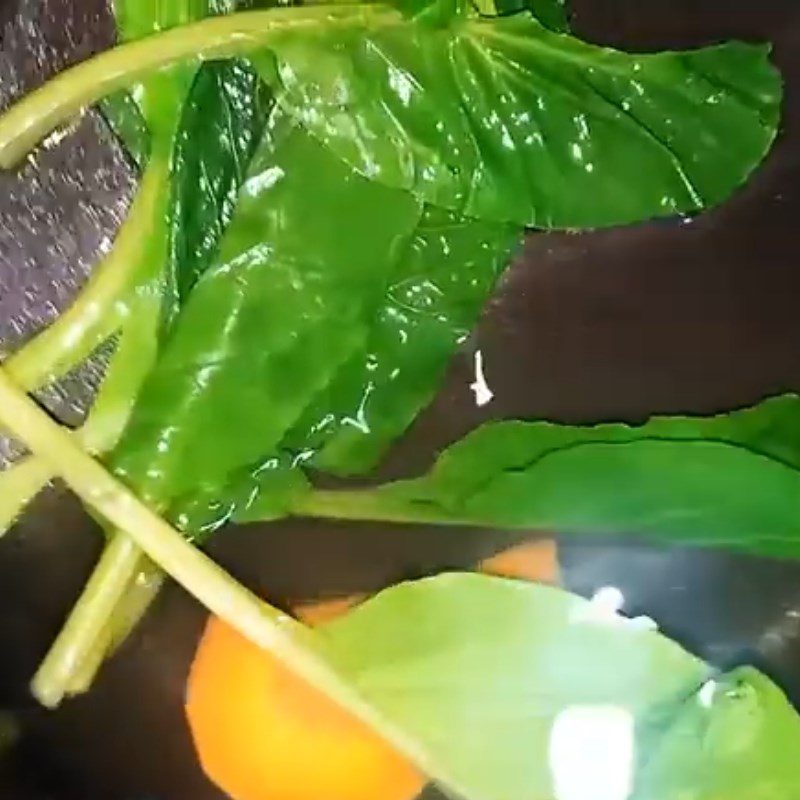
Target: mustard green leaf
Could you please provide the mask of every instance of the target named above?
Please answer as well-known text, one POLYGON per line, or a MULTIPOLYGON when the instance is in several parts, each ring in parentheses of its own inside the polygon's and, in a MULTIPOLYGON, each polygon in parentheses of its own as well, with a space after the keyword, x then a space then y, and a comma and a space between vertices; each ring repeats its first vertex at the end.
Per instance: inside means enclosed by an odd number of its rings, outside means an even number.
POLYGON ((599 785, 605 790, 603 797, 643 800, 714 800, 800 797, 795 763, 800 746, 800 719, 777 687, 751 668, 722 675, 656 631, 615 614, 596 600, 591 602, 554 588, 478 575, 450 574, 392 587, 321 630, 323 653, 386 718, 414 737, 443 774, 449 774, 471 800, 528 800, 532 798, 595 799, 599 785))
POLYGON ((410 21, 341 23, 319 28, 311 38, 288 27, 277 31, 270 42, 272 57, 257 59, 269 79, 279 76, 282 103, 325 145, 366 176, 467 216, 544 228, 577 228, 628 223, 713 206, 728 197, 762 160, 776 136, 782 81, 768 59, 768 47, 734 43, 687 52, 629 54, 592 45, 547 29, 528 12, 500 18, 457 18, 440 29, 410 21))

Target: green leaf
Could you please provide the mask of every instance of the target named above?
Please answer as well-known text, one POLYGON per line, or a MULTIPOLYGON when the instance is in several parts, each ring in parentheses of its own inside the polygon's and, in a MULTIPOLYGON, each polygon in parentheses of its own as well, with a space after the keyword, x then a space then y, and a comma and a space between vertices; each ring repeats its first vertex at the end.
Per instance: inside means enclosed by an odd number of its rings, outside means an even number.
POLYGON ((100 112, 111 130, 124 147, 135 168, 141 172, 146 164, 150 149, 150 136, 146 122, 137 103, 128 92, 122 91, 105 98, 99 105, 100 112))
POLYGON ((237 470, 228 475, 224 484, 211 484, 201 485, 175 500, 172 505, 172 514, 178 527, 187 537, 198 543, 202 543, 228 522, 246 523, 270 521, 285 518, 296 503, 311 490, 311 486, 302 470, 277 457, 268 459, 257 468, 237 470))
POLYGON ((797 779, 797 755, 800 744, 800 719, 779 688, 764 675, 749 667, 743 667, 712 680, 703 691, 683 704, 667 730, 654 732, 655 745, 640 756, 640 783, 632 800, 680 797, 689 800, 753 800, 757 798, 783 798, 793 800, 800 797, 800 785, 797 779))
POLYGON ((190 290, 212 262, 223 234, 232 216, 238 193, 264 128, 272 101, 271 93, 248 64, 242 60, 209 61, 199 68, 183 107, 172 155, 172 186, 169 216, 169 255, 167 269, 170 291, 174 298, 172 314, 184 303, 190 290))
POLYGON ((552 30, 566 33, 569 29, 569 24, 565 0, 393 0, 390 4, 394 6, 408 18, 422 21, 427 24, 437 26, 447 25, 457 17, 478 13, 487 16, 495 16, 528 11, 541 23, 552 30))
POLYGON ((282 447, 302 456, 315 468, 339 474, 362 473, 372 468, 390 443, 408 427, 422 407, 433 398, 448 363, 458 344, 467 337, 523 232, 514 226, 466 219, 447 211, 428 206, 405 252, 399 258, 381 306, 376 310, 366 341, 340 369, 334 379, 306 410, 302 418, 282 443, 282 447))
POLYGON ((759 555, 800 558, 800 398, 791 395, 765 401, 749 409, 709 418, 673 417, 655 418, 640 427, 617 424, 576 426, 539 422, 497 422, 484 425, 445 452, 427 476, 370 490, 347 492, 318 492, 300 500, 296 513, 406 521, 418 520, 559 531, 578 536, 625 533, 638 535, 661 543, 721 546, 759 555))
POLYGON ((640 800, 715 800, 798 797, 795 762, 800 740, 800 720, 776 687, 752 669, 718 677, 710 667, 663 636, 601 611, 598 605, 554 588, 478 575, 452 574, 393 587, 322 629, 323 651, 342 674, 388 719, 412 736, 444 775, 474 800, 511 800, 595 797, 598 783, 608 791, 607 797, 630 797, 640 800))
POLYGON ((167 3, 162 0, 114 0, 114 9, 119 35, 122 40, 129 41, 141 38, 156 32, 187 24, 210 15, 229 13, 235 9, 235 3, 230 0, 171 0, 167 3))
POLYGON ((768 48, 736 43, 687 52, 632 55, 592 45, 546 29, 527 12, 504 18, 458 19, 443 29, 412 22, 339 22, 317 30, 313 39, 288 28, 277 29, 269 44, 278 59, 258 59, 266 77, 278 75, 283 90, 280 102, 329 148, 363 174, 386 185, 410 190, 426 201, 473 217, 544 228, 574 228, 627 223, 662 215, 696 211, 722 201, 742 183, 767 152, 775 136, 781 96, 780 78, 767 59, 768 48))
POLYGON ((150 499, 162 503, 206 486, 224 485, 230 473, 272 457, 282 436, 297 420, 306 404, 321 390, 367 336, 367 313, 377 304, 394 263, 419 218, 420 209, 413 198, 360 177, 291 122, 270 126, 253 160, 233 218, 223 238, 217 263, 197 281, 141 394, 132 419, 113 463, 119 472, 150 499))

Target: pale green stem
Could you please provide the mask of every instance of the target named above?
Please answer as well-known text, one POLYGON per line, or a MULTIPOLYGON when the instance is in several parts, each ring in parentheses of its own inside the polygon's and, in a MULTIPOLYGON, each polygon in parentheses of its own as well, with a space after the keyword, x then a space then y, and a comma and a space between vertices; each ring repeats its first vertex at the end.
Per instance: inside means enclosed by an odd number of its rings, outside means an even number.
POLYGON ((109 654, 113 654, 120 645, 124 642, 156 598, 165 581, 166 577, 161 569, 142 553, 137 564, 135 576, 126 593, 116 609, 110 622, 108 649, 109 654))
MULTIPOLYGON (((89 689, 105 659, 111 656, 124 641, 143 617, 158 594, 164 582, 164 573, 144 555, 139 548, 131 543, 124 565, 125 574, 131 576, 113 607, 108 607, 101 592, 96 596, 83 593, 69 617, 96 603, 104 610, 107 617, 102 625, 98 614, 98 631, 86 631, 81 642, 67 639, 62 641, 62 653, 77 645, 84 648, 85 652, 61 691, 70 696, 82 693, 89 689)), ((107 562, 115 560, 111 545, 120 537, 130 540, 117 531, 105 549, 94 571, 105 572, 107 562)), ((52 657, 55 664, 59 659, 57 651, 52 657)))
POLYGON ((107 623, 93 643, 89 651, 73 669, 60 697, 71 697, 85 693, 90 689, 102 665, 106 659, 109 650, 111 635, 110 631, 111 625, 107 623))
MULTIPOLYGON (((374 489, 344 491, 315 490, 298 496, 291 510, 291 515, 336 519, 378 521, 397 523, 416 523, 457 524, 452 517, 433 506, 419 503, 398 502, 374 489)), ((144 614, 157 593, 161 583, 158 578, 161 571, 139 551, 133 548, 128 554, 130 561, 126 574, 144 576, 141 581, 129 580, 126 590, 111 613, 112 648, 120 644, 144 614)), ((102 661, 102 652, 95 647, 89 658, 94 659, 81 668, 81 674, 65 689, 71 694, 87 690, 102 661)), ((105 562, 114 562, 115 553, 109 546, 101 557, 96 569, 104 574, 109 568, 105 562)), ((82 596, 76 609, 93 603, 104 604, 105 600, 101 592, 95 599, 88 590, 82 596)), ((82 646, 90 647, 92 634, 84 630, 87 635, 82 646)), ((99 629, 94 632, 95 637, 102 636, 99 629)), ((66 644, 74 644, 65 639, 66 644)))
POLYGON ((98 638, 107 622, 111 611, 119 600, 133 576, 130 571, 130 549, 138 547, 126 536, 118 534, 114 536, 105 549, 101 569, 95 569, 84 587, 80 598, 37 671, 32 682, 33 693, 43 705, 52 708, 58 705, 72 682, 76 672, 80 671, 92 649, 98 644, 98 638), (92 602, 86 603, 84 598, 91 598, 92 602))
MULTIPOLYGON (((0 422, 33 452, 46 459, 52 468, 83 501, 111 524, 127 534, 158 565, 212 612, 254 643, 267 651, 297 675, 383 736, 387 741, 443 786, 461 796, 467 793, 439 768, 415 740, 394 725, 362 698, 360 694, 331 667, 318 650, 318 638, 312 631, 263 601, 234 579, 212 560, 184 539, 181 534, 151 510, 100 464, 79 447, 69 433, 55 422, 12 382, 4 370, 0 369, 0 422)), ((39 683, 33 688, 44 703, 49 699, 39 683)))
MULTIPOLYGON (((133 298, 125 309, 126 316, 121 337, 104 381, 88 419, 78 434, 84 449, 93 454, 107 452, 117 441, 129 417, 138 392, 156 356, 161 307, 161 284, 167 231, 166 226, 170 155, 173 131, 152 140, 150 157, 137 197, 144 199, 132 211, 123 229, 131 230, 138 249, 136 261, 129 261, 138 279, 133 298)), ((85 690, 102 662, 110 640, 114 610, 128 589, 141 551, 132 543, 121 553, 118 547, 120 535, 112 535, 112 539, 59 635, 48 652, 38 672, 44 674, 43 683, 53 702, 58 702, 64 695, 85 690)))
POLYGON ((418 502, 413 503, 401 498, 396 500, 389 494, 384 494, 378 489, 364 489, 360 490, 315 490, 299 495, 290 509, 292 516, 335 519, 354 521, 375 521, 395 523, 422 524, 470 525, 479 524, 476 520, 456 520, 452 515, 435 505, 418 502))
MULTIPOLYGON (((139 259, 142 263, 140 285, 130 305, 121 336, 100 390, 87 420, 76 436, 83 449, 92 454, 106 452, 115 445, 128 420, 140 388, 156 356, 161 303, 158 285, 164 236, 152 234, 164 232, 162 208, 168 175, 167 160, 159 155, 153 155, 142 184, 150 192, 149 174, 158 178, 159 194, 155 203, 144 206, 139 226, 142 234, 139 259)), ((37 672, 43 690, 55 704, 66 694, 75 694, 87 690, 107 652, 112 632, 111 618, 118 602, 122 602, 136 572, 137 559, 141 554, 138 547, 121 534, 115 534, 104 550, 102 558, 37 672)))
POLYGON ((139 391, 157 355, 160 300, 157 290, 153 288, 142 292, 130 302, 130 317, 125 321, 116 349, 112 357, 105 377, 85 424, 76 435, 85 450, 92 454, 107 452, 116 444, 129 418, 139 391))
MULTIPOLYGON (((110 625, 109 618, 137 571, 137 560, 141 555, 139 548, 120 534, 112 536, 96 569, 56 640, 51 647, 37 674, 43 675, 42 682, 53 702, 67 692, 76 693, 96 672, 105 654, 102 630, 110 625)), ((116 443, 129 417, 136 395, 156 355, 160 305, 157 292, 140 294, 132 303, 130 317, 126 323, 99 394, 87 421, 75 437, 84 450, 92 454, 107 451, 116 443)), ((40 457, 31 456, 29 460, 48 467, 40 457)), ((50 477, 48 469, 45 481, 50 477)))
POLYGON ((210 18, 120 45, 64 71, 11 107, 0 119, 0 167, 9 168, 14 166, 49 133, 84 108, 95 103, 108 94, 136 83, 154 71, 191 58, 209 59, 230 57, 267 46, 273 37, 295 30, 328 30, 338 24, 370 24, 400 20, 399 12, 380 5, 317 6, 284 8, 245 12, 210 18))
MULTIPOLYGON (((133 299, 126 303, 122 333, 101 388, 86 422, 74 436, 77 443, 90 453, 105 452, 115 444, 126 423, 139 388, 155 357, 160 301, 154 286, 153 264, 160 261, 148 257, 148 248, 154 225, 161 223, 159 212, 167 176, 166 161, 153 159, 145 174, 130 216, 121 231, 111 255, 100 268, 104 272, 94 284, 86 289, 74 307, 84 311, 94 302, 109 302, 116 296, 119 305, 126 292, 136 290, 133 299)), ((127 584, 124 578, 131 561, 126 551, 139 549, 131 542, 127 548, 112 552, 112 557, 103 561, 101 572, 93 575, 83 592, 93 598, 93 604, 84 603, 76 614, 72 614, 49 651, 39 671, 48 702, 57 703, 66 691, 78 685, 96 671, 91 659, 102 658, 105 651, 102 630, 108 623, 108 617, 127 584)), ((48 462, 35 454, 0 475, 0 524, 10 525, 25 505, 52 477, 48 462)), ((16 362, 25 364, 30 352, 26 347, 16 362)), ((54 352, 44 346, 45 356, 54 352)), ((60 337, 56 336, 48 340, 57 343, 60 337)))

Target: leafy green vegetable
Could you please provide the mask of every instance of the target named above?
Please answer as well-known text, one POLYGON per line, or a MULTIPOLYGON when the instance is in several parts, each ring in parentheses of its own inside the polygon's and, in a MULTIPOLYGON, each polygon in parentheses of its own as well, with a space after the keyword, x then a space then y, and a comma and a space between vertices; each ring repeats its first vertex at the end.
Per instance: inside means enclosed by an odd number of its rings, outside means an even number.
MULTIPOLYGON (((295 512, 338 517, 471 524, 554 530, 576 535, 631 533, 662 542, 722 546, 755 554, 800 558, 800 397, 790 395, 765 401, 752 408, 710 418, 673 417, 655 418, 639 428, 621 424, 574 426, 540 422, 497 422, 484 425, 445 452, 427 476, 367 490, 309 493, 295 499, 295 512)), ((257 514, 257 503, 251 505, 250 516, 257 514)))
POLYGON ((145 120, 138 105, 129 92, 122 91, 105 98, 99 105, 100 112, 111 130, 124 147, 134 166, 141 172, 145 167, 150 151, 150 134, 145 120))
POLYGON ((282 442, 283 447, 297 454, 317 454, 310 462, 314 467, 336 473, 359 473, 372 467, 392 440, 402 433, 423 406, 432 399, 447 364, 459 342, 467 337, 522 233, 513 226, 467 219, 428 205, 406 251, 399 258, 382 304, 377 310, 365 343, 339 370, 334 379, 306 410, 301 420, 282 442))
POLYGON ((224 483, 192 488, 176 501, 178 523, 192 538, 203 538, 229 520, 245 521, 284 516, 309 486, 297 464, 307 464, 339 474, 367 471, 431 398, 442 373, 458 342, 468 334, 482 305, 508 259, 509 250, 520 234, 514 227, 465 219, 443 210, 427 207, 407 247, 398 258, 381 305, 371 311, 367 334, 348 360, 339 366, 330 383, 319 392, 292 429, 281 439, 282 454, 265 451, 256 466, 230 472, 224 483))
POLYGON ((126 41, 140 39, 156 32, 182 26, 216 13, 228 13, 234 9, 234 4, 225 0, 178 0, 178 2, 165 2, 161 0, 115 0, 114 13, 120 38, 126 41))
MULTIPOLYGON (((517 443, 478 456, 485 480, 470 488, 440 475, 366 492, 314 492, 297 466, 311 455, 313 465, 339 474, 366 470, 427 400, 450 352, 469 330, 522 224, 557 227, 611 224, 700 208, 725 198, 760 161, 775 134, 781 85, 762 48, 734 44, 690 53, 632 56, 587 45, 560 33, 566 23, 557 0, 541 0, 512 16, 490 18, 472 13, 466 0, 423 3, 378 6, 292 7, 205 20, 130 44, 72 69, 0 120, 0 164, 11 163, 29 141, 79 107, 112 90, 145 79, 132 93, 146 120, 152 145, 147 171, 173 163, 171 207, 151 236, 171 262, 163 298, 170 325, 111 466, 150 506, 181 522, 187 537, 206 532, 230 515, 302 513, 564 527, 582 534, 629 528, 660 539, 708 537, 763 552, 781 548, 796 535, 787 511, 798 484, 795 467, 743 444, 738 426, 722 441, 718 429, 684 436, 689 421, 660 420, 651 436, 608 425, 598 434, 513 432, 529 446, 519 465, 517 443), (256 71, 242 61, 197 65, 202 59, 250 54, 256 71), (257 75, 276 93, 277 112, 257 75), (744 544, 757 521, 761 539, 744 544)), ((49 703, 86 681, 116 629, 113 615, 141 565, 140 543, 213 609, 229 612, 236 598, 256 639, 276 648, 313 683, 320 676, 295 640, 273 642, 273 619, 182 541, 175 532, 23 401, 0 372, 0 387, 10 406, 2 412, 44 458, 48 438, 57 444, 50 459, 86 502, 122 529, 116 532, 35 686, 49 703)), ((123 40, 228 10, 228 2, 127 0, 119 8, 123 40)), ((499 771, 478 772, 438 743, 433 771, 448 786, 506 797, 499 771)), ((322 670, 321 686, 357 709, 361 705, 322 670)), ((663 728, 665 715, 650 717, 645 724, 663 728)))
POLYGON ((722 676, 663 636, 600 612, 598 606, 557 589, 476 575, 452 574, 393 587, 322 630, 324 654, 378 711, 413 737, 431 758, 469 797, 484 800, 589 796, 587 788, 600 779, 611 797, 631 797, 635 800, 708 800, 799 797, 795 762, 800 744, 800 718, 769 679, 748 668, 722 676))
POLYGON ((232 472, 224 484, 211 484, 197 487, 176 499, 173 505, 176 526, 189 538, 198 543, 202 543, 229 521, 241 523, 281 519, 289 515, 297 502, 311 490, 311 485, 305 475, 304 471, 285 458, 276 457, 267 460, 257 468, 246 468, 232 472))
POLYGON ((280 28, 268 45, 277 57, 277 65, 266 59, 265 77, 276 71, 283 90, 279 101, 328 147, 369 178, 412 191, 426 201, 475 217, 545 228, 611 225, 710 206, 727 197, 762 159, 775 135, 781 94, 779 74, 768 64, 766 48, 734 43, 685 53, 631 55, 592 45, 549 31, 527 13, 504 18, 458 19, 440 29, 411 22, 375 24, 369 21, 323 26, 313 39, 280 28))
MULTIPOLYGON (((169 215, 169 255, 167 270, 169 289, 174 295, 176 308, 166 309, 173 315, 187 297, 190 290, 212 262, 223 234, 232 216, 239 190, 262 133, 272 101, 270 92, 247 63, 237 60, 207 62, 200 67, 184 104, 172 155, 172 191, 169 215)), ((171 306, 165 297, 165 306, 171 306)))
POLYGON ((647 760, 645 751, 640 758, 640 781, 632 800, 650 800, 654 798, 679 797, 689 800, 752 800, 756 798, 784 798, 794 800, 800 796, 800 784, 797 778, 797 755, 800 744, 800 718, 781 691, 766 676, 749 667, 742 667, 715 679, 700 693, 684 703, 676 714, 668 730, 657 738, 653 756, 647 760))
POLYGON ((0 421, 56 470, 87 504, 127 533, 208 607, 357 718, 371 726, 447 790, 471 800, 514 800, 531 795, 554 796, 599 765, 591 756, 605 742, 603 768, 610 762, 626 795, 650 800, 676 785, 689 800, 720 800, 748 790, 796 798, 797 785, 794 768, 800 725, 781 693, 765 678, 748 669, 718 678, 707 666, 651 630, 616 619, 601 607, 550 588, 478 576, 451 575, 404 585, 384 593, 317 635, 258 599, 192 546, 90 457, 0 370, 0 421), (593 746, 575 748, 576 727, 582 734, 588 717, 593 746), (676 779, 687 755, 690 769, 682 781, 676 779), (710 711, 700 723, 692 702, 710 711), (719 781, 709 777, 711 767, 719 770, 719 781), (736 781, 726 795, 727 776, 736 781))
POLYGON ((276 124, 267 131, 254 158, 233 219, 223 239, 217 264, 206 272, 194 288, 140 396, 130 424, 112 462, 120 474, 159 504, 207 485, 223 485, 230 472, 268 457, 311 399, 331 380, 337 369, 366 338, 366 312, 376 305, 400 250, 406 243, 421 212, 412 197, 360 178, 292 123, 276 124))

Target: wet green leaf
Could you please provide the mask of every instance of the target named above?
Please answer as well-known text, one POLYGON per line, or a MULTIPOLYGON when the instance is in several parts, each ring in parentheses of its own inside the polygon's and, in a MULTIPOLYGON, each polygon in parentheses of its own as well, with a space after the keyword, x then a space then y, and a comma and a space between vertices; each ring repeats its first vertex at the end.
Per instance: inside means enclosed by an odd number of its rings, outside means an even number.
POLYGON ((199 68, 183 107, 172 155, 172 188, 169 215, 169 255, 167 267, 169 290, 174 299, 172 314, 185 301, 190 290, 212 262, 225 229, 230 221, 242 182, 259 141, 272 103, 271 93, 248 64, 240 60, 209 61, 199 68))
POLYGON ((411 21, 341 22, 319 30, 312 40, 289 29, 270 43, 275 56, 258 59, 268 80, 277 73, 282 86, 281 103, 332 150, 366 176, 390 186, 411 190, 426 201, 473 217, 545 228, 571 228, 618 224, 701 209, 722 201, 743 182, 767 152, 776 132, 781 94, 780 78, 768 61, 768 48, 735 43, 688 52, 632 55, 596 46, 548 30, 529 13, 507 17, 456 19, 441 29, 411 21))
POLYGON ((285 120, 266 131, 240 193, 235 215, 221 242, 218 260, 195 285, 141 394, 132 419, 112 464, 146 496, 162 503, 209 486, 223 486, 230 473, 271 457, 285 432, 296 422, 308 402, 323 389, 366 337, 368 314, 378 303, 397 258, 416 225, 421 210, 411 197, 360 177, 292 123, 285 120))
POLYGON ((324 651, 371 703, 414 738, 466 797, 484 800, 518 800, 560 797, 587 800, 603 785, 608 797, 641 800, 723 800, 800 797, 794 765, 800 742, 800 719, 777 688, 755 670, 738 670, 722 676, 661 634, 636 625, 592 603, 558 589, 477 575, 452 574, 393 587, 322 630, 324 651))
POLYGON ((234 471, 227 476, 225 482, 201 485, 186 494, 175 499, 171 508, 171 514, 180 530, 189 538, 200 544, 228 522, 246 523, 270 521, 286 517, 299 497, 305 496, 311 487, 302 469, 293 466, 290 461, 276 457, 268 459, 254 469, 242 469, 234 471))
POLYGON ((150 148, 150 137, 146 122, 137 103, 129 93, 123 91, 105 98, 99 105, 100 112, 111 130, 125 149, 135 168, 140 171, 145 168, 150 148))
POLYGON ((120 39, 126 41, 138 39, 156 32, 187 24, 211 15, 230 13, 236 8, 235 0, 171 0, 167 3, 162 0, 114 0, 114 12, 120 39))
POLYGON ((374 466, 389 444, 409 426, 419 411, 433 398, 449 361, 459 343, 469 335, 522 233, 516 226, 470 220, 431 206, 427 208, 405 252, 400 256, 381 305, 376 309, 365 344, 339 369, 334 379, 306 410, 299 422, 281 445, 296 454, 305 454, 304 461, 319 469, 340 474, 362 473, 374 466))
POLYGON ((725 547, 761 555, 800 558, 800 398, 792 395, 768 400, 752 408, 709 418, 675 417, 656 418, 639 427, 620 424, 577 426, 518 421, 487 423, 445 452, 427 476, 370 490, 313 494, 297 512, 347 517, 448 522, 518 528, 554 530, 577 536, 628 533, 666 544, 689 544, 725 547))
POLYGON ((667 729, 645 731, 653 745, 643 750, 639 759, 639 784, 632 800, 654 800, 677 797, 693 800, 753 800, 757 798, 785 798, 789 800, 800 798, 800 783, 797 779, 797 754, 800 747, 800 718, 780 689, 764 675, 749 666, 715 678, 701 691, 684 702, 673 716, 667 729))

